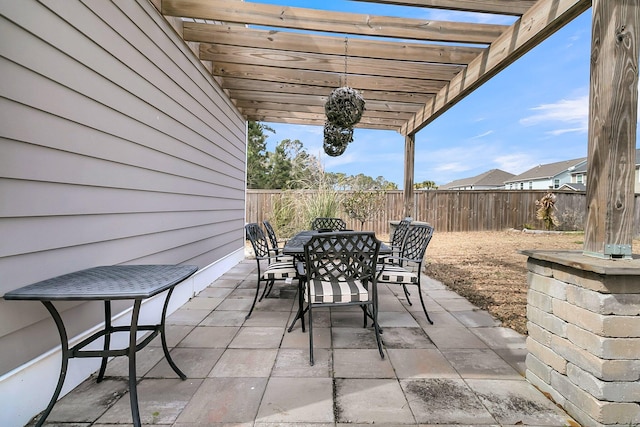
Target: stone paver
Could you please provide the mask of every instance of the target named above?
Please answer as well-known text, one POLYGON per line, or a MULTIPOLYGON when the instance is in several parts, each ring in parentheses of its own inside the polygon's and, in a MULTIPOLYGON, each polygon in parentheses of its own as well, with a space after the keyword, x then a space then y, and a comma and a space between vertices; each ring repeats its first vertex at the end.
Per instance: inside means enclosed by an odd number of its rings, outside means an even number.
POLYGON ((508 378, 521 379, 521 375, 510 365, 500 357, 492 349, 442 349, 442 353, 461 376, 463 378, 495 378, 504 379, 508 378))
POLYGON ((304 422, 310 423, 327 422, 334 422, 333 403, 333 380, 329 378, 292 378, 272 377, 269 381, 256 418, 257 422, 297 423, 304 422))
MULTIPOLYGON (((186 381, 179 380, 164 358, 159 337, 137 355, 138 392, 142 423, 185 427, 286 427, 391 426, 516 425, 562 426, 576 423, 525 379, 526 337, 500 325, 496 320, 438 282, 423 276, 423 291, 433 325, 428 323, 420 305, 416 287, 410 288, 413 305, 409 305, 400 287, 380 286, 380 321, 385 359, 379 354, 371 321, 363 328, 363 312, 357 307, 319 308, 313 312, 314 366, 309 366, 309 329, 303 333, 299 319, 291 333, 286 332, 298 309, 297 284, 276 283, 269 296, 258 302, 251 317, 245 320, 255 294, 255 261, 245 260, 217 280, 167 318, 167 340, 174 362, 189 376, 186 381)), ((105 379, 100 385, 91 377, 58 402, 49 418, 48 426, 91 427, 129 426, 131 421, 127 381, 128 364, 125 356, 109 361, 105 379)))
POLYGON ((395 370, 396 376, 401 379, 410 378, 460 378, 460 376, 454 368, 438 349, 388 349, 387 351, 390 360, 395 370))
POLYGON ((490 424, 497 424, 495 420, 472 390, 466 384, 463 380, 457 379, 433 378, 435 379, 418 379, 402 380, 401 384, 406 396, 409 405, 418 423, 425 424, 471 424, 475 425, 490 424))
POLYGON ((365 424, 392 423, 396 425, 416 423, 399 384, 395 379, 371 379, 356 378, 352 379, 336 379, 336 410, 339 423, 361 423, 365 424), (367 402, 364 406, 361 402, 367 402))
POLYGON ((225 423, 252 422, 256 416, 268 379, 269 378, 210 378, 203 380, 202 384, 178 418, 177 422, 190 423, 225 423))

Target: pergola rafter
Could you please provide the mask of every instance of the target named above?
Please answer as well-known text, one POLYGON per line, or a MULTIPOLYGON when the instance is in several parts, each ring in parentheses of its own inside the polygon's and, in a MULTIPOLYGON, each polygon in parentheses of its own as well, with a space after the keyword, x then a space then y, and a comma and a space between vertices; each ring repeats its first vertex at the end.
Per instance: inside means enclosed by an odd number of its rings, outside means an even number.
MULTIPOLYGON (((309 118, 307 124, 322 125, 323 121, 317 108, 336 87, 348 85, 362 92, 368 103, 359 127, 392 130, 408 135, 418 131, 480 85, 590 6, 591 0, 372 0, 368 2, 411 7, 445 9, 456 11, 510 15, 516 20, 512 26, 455 21, 440 21, 349 13, 237 1, 211 0, 158 0, 162 14, 179 18, 184 40, 195 44, 197 53, 248 120, 256 120, 298 124, 303 117, 309 118), (384 102, 386 113, 376 102, 384 102), (288 97, 296 102, 279 102, 288 97)), ((468 19, 468 14, 457 14, 468 19)))
MULTIPOLYGON (((226 0, 153 0, 160 11, 170 20, 217 80, 247 120, 297 124, 324 125, 323 103, 334 88, 346 85, 363 92, 367 105, 358 127, 399 131, 405 138, 405 215, 412 215, 415 134, 484 83, 593 5, 598 12, 598 31, 605 27, 599 23, 624 22, 619 29, 606 28, 606 55, 624 62, 634 53, 640 8, 635 0, 355 0, 404 7, 444 9, 463 13, 450 15, 468 19, 469 13, 487 13, 514 16, 512 25, 492 25, 458 21, 439 21, 348 13, 226 0), (630 47, 621 44, 629 40, 630 47)), ((587 231, 586 253, 613 252, 627 252, 631 236, 628 229, 632 212, 608 201, 608 192, 590 192, 590 207, 607 206, 606 210, 591 208, 587 231)), ((609 182, 611 173, 604 177, 591 172, 605 169, 604 164, 627 164, 635 142, 635 133, 625 128, 624 137, 611 148, 598 132, 619 127, 599 104, 592 101, 590 129, 590 182, 609 182), (596 154, 611 149, 611 155, 603 159, 596 154), (593 122, 602 115, 605 123, 593 122)), ((637 86, 637 56, 630 61, 634 68, 628 74, 634 84, 623 84, 616 74, 609 78, 618 85, 613 88, 591 84, 591 100, 600 101, 637 86)), ((623 115, 637 117, 636 93, 617 106, 623 115)), ((592 77, 610 73, 609 66, 598 64, 597 57, 592 60, 592 77)), ((634 190, 626 188, 623 196, 616 196, 626 208, 634 190)), ((626 168, 624 177, 611 181, 611 185, 633 180, 626 168)), ((600 46, 595 46, 592 55, 601 56, 600 46)))

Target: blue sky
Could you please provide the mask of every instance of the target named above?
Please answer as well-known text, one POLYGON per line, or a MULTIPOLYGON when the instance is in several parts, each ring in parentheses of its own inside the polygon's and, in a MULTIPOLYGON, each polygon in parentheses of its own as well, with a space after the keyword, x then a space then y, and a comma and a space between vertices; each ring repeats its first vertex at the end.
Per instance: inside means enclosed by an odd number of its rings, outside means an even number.
MULTIPOLYGON (((414 183, 429 180, 441 185, 457 179, 471 177, 495 168, 519 174, 537 165, 587 156, 589 65, 591 34, 591 10, 588 10, 417 133, 416 140, 414 183)), ((268 149, 272 150, 277 143, 284 139, 300 140, 309 153, 321 158, 326 171, 355 175, 361 173, 374 177, 382 176, 402 188, 404 179, 404 137, 398 132, 390 131, 355 129, 353 141, 341 157, 329 157, 322 151, 323 127, 267 123, 277 132, 267 139, 268 149)), ((406 13, 407 7, 377 5, 361 2, 332 0, 316 1, 300 0, 253 0, 265 3, 391 16, 406 13)), ((455 12, 471 22, 508 24, 514 21, 512 17, 455 12)), ((412 17, 435 20, 448 20, 453 12, 432 9, 412 8, 412 17)))

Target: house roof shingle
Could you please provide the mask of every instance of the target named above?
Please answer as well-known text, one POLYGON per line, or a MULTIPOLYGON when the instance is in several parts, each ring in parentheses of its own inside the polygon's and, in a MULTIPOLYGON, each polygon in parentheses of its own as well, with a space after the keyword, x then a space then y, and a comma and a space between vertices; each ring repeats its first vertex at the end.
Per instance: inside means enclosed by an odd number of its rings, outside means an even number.
POLYGON ((506 180, 514 176, 514 174, 498 169, 493 169, 476 176, 455 180, 439 187, 442 189, 448 189, 460 187, 479 186, 502 186, 506 180))
POLYGON ((505 183, 518 182, 526 180, 549 179, 567 170, 572 167, 576 167, 587 161, 586 156, 581 158, 540 165, 530 169, 519 175, 514 176, 509 179, 505 180, 505 183))

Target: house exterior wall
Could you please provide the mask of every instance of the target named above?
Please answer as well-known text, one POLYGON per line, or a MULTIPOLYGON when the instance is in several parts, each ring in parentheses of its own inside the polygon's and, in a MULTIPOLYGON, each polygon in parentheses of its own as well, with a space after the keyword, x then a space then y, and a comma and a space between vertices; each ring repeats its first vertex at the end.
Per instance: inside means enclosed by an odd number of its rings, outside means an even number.
MULTIPOLYGON (((0 160, 0 295, 22 286, 51 277, 92 266, 118 264, 196 264, 201 270, 174 294, 173 310, 209 283, 211 276, 243 259, 245 196, 246 122, 174 30, 148 1, 0 1, 0 160)), ((36 400, 37 412, 19 416, 28 418, 44 408, 57 379, 49 389, 46 380, 26 400, 15 387, 35 364, 60 344, 53 322, 43 306, 37 302, 0 301, 0 396, 18 395, 16 401, 36 400), (46 399, 42 405, 36 396, 41 388, 46 399)), ((56 305, 69 326, 69 337, 79 337, 102 321, 102 304, 68 302, 56 305)), ((125 318, 130 305, 125 302, 114 305, 114 318, 125 318)), ((1 407, 0 413, 21 411, 14 406, 1 407)))
POLYGON ((551 178, 535 179, 520 181, 508 181, 505 185, 506 189, 520 190, 522 185, 524 190, 545 190, 549 189, 560 188, 563 184, 572 182, 571 175, 567 170, 551 178), (557 187, 553 186, 556 179, 559 183, 557 187))
POLYGON ((551 187, 553 187, 553 179, 545 179, 539 180, 527 180, 523 181, 509 182, 505 185, 505 189, 514 190, 547 190, 551 187))

